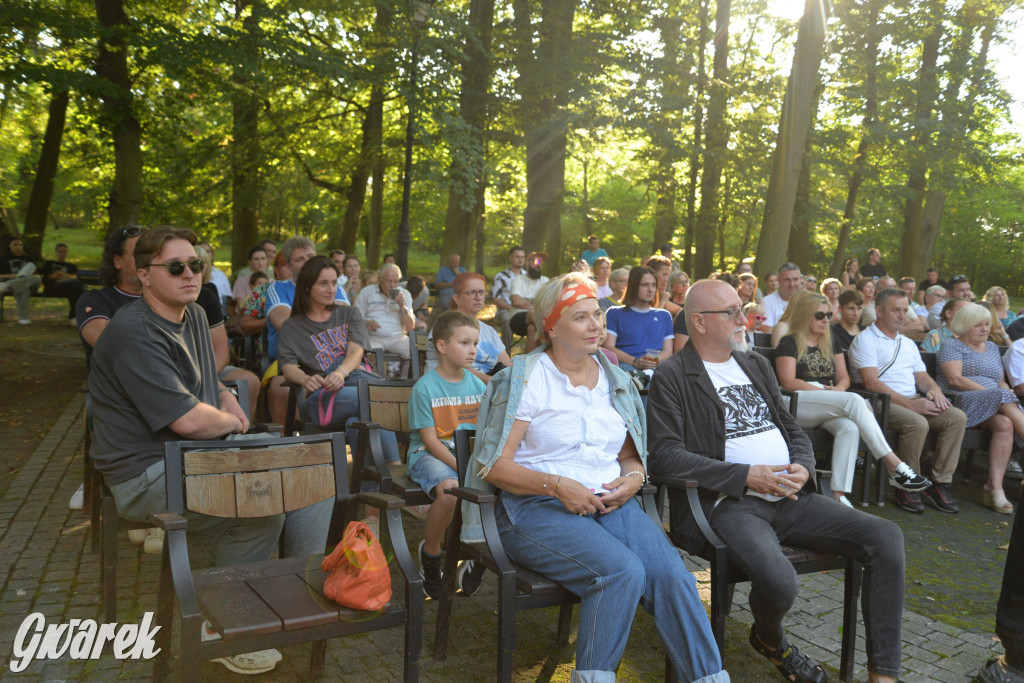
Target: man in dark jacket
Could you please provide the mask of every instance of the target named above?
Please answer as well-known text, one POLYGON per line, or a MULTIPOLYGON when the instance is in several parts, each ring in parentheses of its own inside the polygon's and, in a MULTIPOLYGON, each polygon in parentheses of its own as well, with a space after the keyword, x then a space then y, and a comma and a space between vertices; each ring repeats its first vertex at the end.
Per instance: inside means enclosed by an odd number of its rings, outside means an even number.
MULTIPOLYGON (((648 406, 650 471, 654 474, 697 480, 702 507, 714 530, 729 548, 729 558, 751 578, 750 608, 754 618, 751 645, 778 665, 784 662, 804 671, 808 680, 826 680, 823 668, 788 644, 781 622, 793 604, 799 587, 795 571, 780 549, 782 544, 854 557, 865 566, 863 595, 869 670, 874 681, 893 680, 901 671, 901 624, 904 588, 904 548, 902 534, 895 524, 846 507, 827 496, 816 495, 811 473, 815 462, 810 443, 782 402, 777 381, 767 360, 746 350, 745 322, 736 290, 721 281, 701 281, 689 289, 685 306, 690 340, 682 350, 660 365, 652 380, 648 406)), ((675 542, 691 553, 698 553, 705 541, 689 511, 684 491, 670 491, 671 533, 675 542)))

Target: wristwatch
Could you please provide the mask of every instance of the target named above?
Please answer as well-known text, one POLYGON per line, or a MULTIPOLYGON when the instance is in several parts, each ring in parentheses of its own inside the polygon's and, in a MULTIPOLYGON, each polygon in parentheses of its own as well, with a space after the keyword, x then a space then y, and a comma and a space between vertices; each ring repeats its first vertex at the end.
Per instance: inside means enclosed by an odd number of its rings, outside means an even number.
POLYGON ((232 394, 236 398, 238 398, 238 392, 236 388, 232 387, 219 387, 219 393, 224 392, 228 392, 232 394))

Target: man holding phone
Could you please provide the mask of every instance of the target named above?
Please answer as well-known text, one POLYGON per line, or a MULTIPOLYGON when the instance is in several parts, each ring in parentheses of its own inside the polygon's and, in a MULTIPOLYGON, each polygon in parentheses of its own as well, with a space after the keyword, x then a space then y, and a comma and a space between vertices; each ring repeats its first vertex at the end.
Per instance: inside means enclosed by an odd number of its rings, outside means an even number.
MULTIPOLYGON (((406 376, 410 357, 408 333, 415 327, 415 320, 412 309, 412 297, 408 291, 398 286, 401 276, 401 270, 396 264, 386 263, 378 270, 378 285, 362 288, 354 304, 364 317, 369 333, 370 348, 382 348, 386 351, 400 355, 402 359, 402 377, 406 376)), ((378 373, 383 374, 383 368, 378 368, 378 373)))

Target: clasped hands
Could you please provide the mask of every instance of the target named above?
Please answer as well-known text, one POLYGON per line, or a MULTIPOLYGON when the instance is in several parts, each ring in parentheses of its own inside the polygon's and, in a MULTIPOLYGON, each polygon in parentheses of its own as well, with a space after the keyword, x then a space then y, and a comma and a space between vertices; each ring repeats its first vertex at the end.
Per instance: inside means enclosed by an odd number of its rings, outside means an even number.
POLYGON ((754 465, 749 468, 746 483, 747 489, 759 493, 798 500, 797 495, 809 479, 810 474, 806 468, 799 464, 791 463, 785 466, 781 465, 754 465))
POLYGON ((914 411, 925 416, 934 416, 953 406, 948 400, 939 390, 930 390, 922 397, 913 399, 912 404, 914 411))
POLYGON ((643 485, 643 477, 623 475, 601 486, 610 493, 599 495, 579 482, 562 476, 558 486, 554 492, 555 496, 570 513, 581 515, 586 515, 598 513, 604 514, 613 511, 622 505, 635 495, 643 485))
POLYGON ((327 391, 335 391, 345 386, 345 377, 340 370, 336 370, 324 376, 318 375, 310 375, 303 386, 309 394, 321 388, 327 391))

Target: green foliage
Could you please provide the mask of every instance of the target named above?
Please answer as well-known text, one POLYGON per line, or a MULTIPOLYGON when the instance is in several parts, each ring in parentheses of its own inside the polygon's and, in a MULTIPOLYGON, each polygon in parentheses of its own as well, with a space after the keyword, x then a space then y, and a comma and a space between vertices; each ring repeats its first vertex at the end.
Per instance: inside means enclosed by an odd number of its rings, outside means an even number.
MULTIPOLYGON (((417 100, 412 190, 413 263, 429 272, 442 246, 450 185, 458 183, 469 197, 479 168, 486 170, 485 261, 489 269, 504 265, 506 249, 521 241, 527 187, 522 107, 517 81, 521 54, 513 32, 513 5, 542 10, 538 0, 496 4, 486 147, 481 147, 460 115, 461 62, 468 32, 469 1, 436 2, 419 25, 408 0, 254 1, 247 8, 259 29, 248 32, 230 3, 167 3, 143 0, 126 5, 131 22, 129 55, 137 115, 142 125, 145 193, 142 221, 185 224, 224 246, 232 239, 232 95, 252 96, 258 109, 261 232, 280 238, 303 232, 322 244, 344 216, 352 172, 362 158, 362 128, 373 86, 384 92, 383 135, 384 184, 367 190, 360 243, 367 237, 372 193, 383 197, 382 251, 393 251, 400 208, 404 134, 411 95, 417 100), (416 93, 409 92, 409 64, 416 57, 419 76, 416 93), (386 14, 388 31, 375 30, 379 12, 386 14)), ((947 192, 934 261, 944 272, 966 271, 982 286, 998 282, 1017 294, 1024 292, 1018 236, 1024 222, 1023 141, 1008 126, 1008 98, 982 51, 988 26, 993 47, 1015 35, 1011 0, 874 2, 880 6, 884 36, 878 79, 880 110, 848 250, 861 257, 870 245, 883 249, 887 265, 898 262, 909 159, 929 154, 929 186, 947 192), (943 21, 937 106, 929 125, 934 147, 921 151, 913 139, 921 44, 930 20, 943 21)), ((700 46, 699 0, 602 0, 577 3, 569 52, 568 142, 560 262, 566 265, 577 256, 589 231, 596 232, 617 263, 637 262, 654 247, 659 195, 674 199, 670 241, 680 251, 686 228, 690 172, 703 164, 693 127, 697 107, 706 112, 713 30, 700 46), (698 67, 698 46, 707 52, 703 74, 698 67)), ((36 165, 49 94, 55 88, 71 88, 72 97, 51 213, 54 227, 102 232, 114 168, 112 144, 100 118, 99 97, 110 86, 96 77, 93 66, 100 37, 94 6, 81 0, 8 0, 0 7, 0 205, 20 222, 36 165)), ((796 34, 795 22, 769 14, 767 0, 733 0, 730 34, 728 142, 718 220, 726 267, 754 254, 767 180, 796 34)), ((811 160, 812 263, 823 274, 835 249, 855 151, 863 134, 865 2, 837 4, 832 22, 811 160)))

